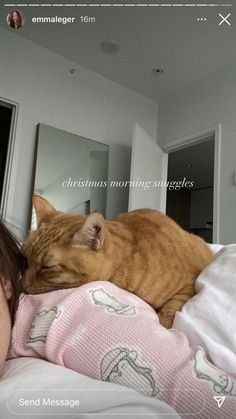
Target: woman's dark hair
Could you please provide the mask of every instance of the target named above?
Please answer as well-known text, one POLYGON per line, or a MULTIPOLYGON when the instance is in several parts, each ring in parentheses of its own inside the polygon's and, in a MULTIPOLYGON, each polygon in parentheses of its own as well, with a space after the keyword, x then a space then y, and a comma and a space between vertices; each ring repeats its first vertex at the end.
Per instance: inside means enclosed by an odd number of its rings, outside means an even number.
POLYGON ((13 14, 16 13, 17 15, 17 28, 23 27, 22 26, 22 18, 21 13, 17 10, 12 11, 9 15, 9 18, 8 19, 10 27, 15 28, 15 23, 13 19, 13 14))
POLYGON ((14 324, 15 315, 18 305, 19 296, 20 292, 19 281, 27 265, 25 257, 24 257, 19 244, 17 240, 0 219, 0 280, 2 284, 2 279, 10 282, 12 295, 8 301, 9 309, 12 325, 14 324))

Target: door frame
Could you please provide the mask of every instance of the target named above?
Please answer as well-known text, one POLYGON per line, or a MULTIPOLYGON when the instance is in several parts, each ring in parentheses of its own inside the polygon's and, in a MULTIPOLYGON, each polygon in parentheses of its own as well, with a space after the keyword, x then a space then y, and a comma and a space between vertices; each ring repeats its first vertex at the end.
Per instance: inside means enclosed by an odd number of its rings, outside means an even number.
POLYGON ((214 170, 213 193, 213 243, 219 243, 220 235, 220 227, 219 223, 220 213, 220 172, 221 150, 221 145, 222 127, 220 123, 207 129, 202 130, 189 135, 184 136, 168 143, 162 146, 163 151, 169 154, 169 153, 183 149, 199 143, 207 141, 208 138, 213 135, 214 137, 214 170))
POLYGON ((7 215, 9 202, 9 194, 11 181, 11 177, 13 169, 13 156, 15 147, 16 129, 19 110, 19 103, 0 96, 0 104, 7 106, 8 105, 12 110, 12 116, 10 130, 9 135, 9 139, 7 155, 3 186, 1 204, 0 209, 2 219, 7 219, 7 215))

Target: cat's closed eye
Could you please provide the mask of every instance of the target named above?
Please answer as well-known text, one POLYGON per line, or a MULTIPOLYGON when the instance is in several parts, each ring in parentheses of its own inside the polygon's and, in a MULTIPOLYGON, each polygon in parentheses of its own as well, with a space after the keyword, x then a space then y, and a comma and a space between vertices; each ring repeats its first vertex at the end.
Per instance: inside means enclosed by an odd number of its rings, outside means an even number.
POLYGON ((60 266, 58 265, 43 265, 41 268, 41 270, 47 271, 48 270, 56 270, 60 269, 60 266))

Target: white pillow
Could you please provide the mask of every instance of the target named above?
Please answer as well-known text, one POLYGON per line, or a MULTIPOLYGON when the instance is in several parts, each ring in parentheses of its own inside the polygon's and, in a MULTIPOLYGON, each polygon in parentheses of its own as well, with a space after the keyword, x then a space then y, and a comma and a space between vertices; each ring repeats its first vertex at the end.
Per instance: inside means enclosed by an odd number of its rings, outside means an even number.
POLYGON ((197 294, 183 306, 181 312, 177 312, 173 324, 173 328, 183 331, 192 345, 200 345, 204 346, 215 365, 231 374, 236 374, 236 244, 225 246, 217 252, 216 257, 211 264, 206 267, 198 277, 196 281, 196 288, 197 294))

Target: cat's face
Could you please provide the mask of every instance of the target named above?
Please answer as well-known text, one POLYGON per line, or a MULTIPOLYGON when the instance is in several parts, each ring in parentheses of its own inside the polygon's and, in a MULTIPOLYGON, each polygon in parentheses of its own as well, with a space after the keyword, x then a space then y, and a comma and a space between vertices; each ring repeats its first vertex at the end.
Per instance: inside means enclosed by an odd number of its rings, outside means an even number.
POLYGON ((91 281, 95 281, 101 279, 101 273, 104 262, 103 248, 105 236, 105 221, 100 213, 94 212, 87 216, 71 215, 56 211, 47 201, 40 197, 35 196, 33 201, 37 216, 38 228, 30 233, 23 246, 23 250, 28 260, 28 267, 21 282, 21 287, 24 292, 34 294, 48 292, 56 289, 74 287, 91 281))

